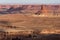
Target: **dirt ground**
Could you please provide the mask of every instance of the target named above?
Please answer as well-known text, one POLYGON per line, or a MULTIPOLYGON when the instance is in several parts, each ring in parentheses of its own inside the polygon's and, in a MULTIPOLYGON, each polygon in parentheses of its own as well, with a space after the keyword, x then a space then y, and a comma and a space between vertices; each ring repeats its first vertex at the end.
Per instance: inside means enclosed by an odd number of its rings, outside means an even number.
MULTIPOLYGON (((23 31, 21 34, 31 34, 29 33, 33 31, 36 33, 32 33, 34 34, 27 36, 29 37, 25 36, 26 37, 22 36, 22 39, 21 38, 21 36, 15 36, 15 38, 13 37, 10 37, 10 39, 8 37, 8 35, 6 40, 9 40, 8 39, 10 40, 12 38, 12 40, 54 40, 58 40, 56 39, 60 40, 60 17, 43 17, 37 16, 39 17, 35 16, 28 15, 16 14, 8 14, 4 15, 0 15, 0 36, 2 36, 3 36, 2 32, 9 32, 7 33, 11 32, 10 35, 12 33, 13 36, 15 34, 16 35, 21 33, 16 33, 19 32, 23 31), (41 35, 44 34, 45 34, 45 35, 41 35), (29 30, 30 32, 28 32, 29 30), (46 34, 47 34, 48 35, 46 35, 46 34), (33 37, 32 38, 32 36, 33 36, 33 37)), ((2 39, 4 40, 6 39, 3 39, 4 38, 6 37, 4 37, 2 39)), ((6 36, 6 35, 5 34, 5 36, 6 36)), ((1 37, 0 38, 1 39, 1 37)))
POLYGON ((0 29, 2 29, 6 30, 6 31, 11 29, 12 31, 13 29, 16 30, 14 29, 19 30, 36 30, 43 31, 44 34, 45 30, 47 32, 50 31, 48 32, 55 31, 51 33, 53 33, 57 31, 59 32, 60 28, 60 17, 36 17, 29 15, 16 14, 7 14, 5 15, 0 15, 0 29), (47 30, 48 30, 49 31, 47 31, 47 30))

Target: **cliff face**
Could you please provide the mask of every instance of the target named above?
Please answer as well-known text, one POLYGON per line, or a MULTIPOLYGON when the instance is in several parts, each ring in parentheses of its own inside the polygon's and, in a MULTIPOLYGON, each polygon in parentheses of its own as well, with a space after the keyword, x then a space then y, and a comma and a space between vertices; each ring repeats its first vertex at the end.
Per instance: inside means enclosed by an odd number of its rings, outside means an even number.
POLYGON ((35 14, 39 14, 50 15, 50 14, 53 15, 59 15, 60 13, 60 5, 0 5, 0 11, 7 10, 11 8, 12 7, 13 7, 13 11, 11 12, 16 11, 21 11, 22 13, 26 13, 35 14))

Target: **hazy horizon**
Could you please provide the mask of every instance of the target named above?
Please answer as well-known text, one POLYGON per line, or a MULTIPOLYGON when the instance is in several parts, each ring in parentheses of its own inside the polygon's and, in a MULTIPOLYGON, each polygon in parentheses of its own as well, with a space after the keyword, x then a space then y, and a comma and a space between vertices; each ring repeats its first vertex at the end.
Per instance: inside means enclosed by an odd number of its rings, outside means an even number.
POLYGON ((0 4, 60 4, 60 0, 0 0, 0 4))

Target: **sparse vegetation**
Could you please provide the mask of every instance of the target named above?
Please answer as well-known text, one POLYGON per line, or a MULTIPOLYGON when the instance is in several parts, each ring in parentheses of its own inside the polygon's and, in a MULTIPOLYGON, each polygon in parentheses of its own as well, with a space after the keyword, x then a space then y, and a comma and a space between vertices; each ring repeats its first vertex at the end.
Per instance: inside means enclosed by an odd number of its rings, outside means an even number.
MULTIPOLYGON (((16 40, 17 39, 17 40, 56 40, 57 39, 59 40, 60 39, 60 36, 58 36, 58 32, 56 32, 55 30, 60 30, 60 27, 59 26, 60 26, 59 24, 60 24, 60 17, 34 17, 30 15, 26 15, 26 16, 25 15, 21 15, 21 14, 7 14, 7 15, 2 15, 0 16, 0 29, 4 29, 5 31, 7 31, 7 34, 8 34, 8 32, 13 33, 15 32, 16 34, 15 35, 11 35, 9 34, 9 35, 7 35, 7 39, 6 40, 10 39, 11 40, 12 39, 12 40, 16 40), (24 30, 25 31, 25 30, 28 30, 29 31, 29 30, 33 30, 33 33, 32 34, 30 34, 28 36, 26 35, 25 34, 27 34, 29 32, 21 33, 25 35, 21 35, 21 34, 17 35, 21 30, 24 30), (49 33, 48 34, 44 34, 42 33, 41 35, 40 32, 44 31, 43 32, 49 33), (51 34, 51 32, 54 32, 54 34, 51 34), (3 24, 4 26, 1 25, 3 24), (15 31, 13 31, 14 29, 15 31), (18 32, 17 34, 16 32, 18 32), (12 32, 11 32, 12 29, 12 32), (57 36, 55 37, 55 36, 57 36), (8 30, 8 31, 7 30, 8 30), (17 30, 17 31, 16 30, 17 30), (15 32, 16 31, 16 32, 15 32), (19 32, 18 31, 19 31, 19 32), (57 34, 57 35, 56 35, 57 34)), ((5 39, 4 40, 5 40, 5 39)))

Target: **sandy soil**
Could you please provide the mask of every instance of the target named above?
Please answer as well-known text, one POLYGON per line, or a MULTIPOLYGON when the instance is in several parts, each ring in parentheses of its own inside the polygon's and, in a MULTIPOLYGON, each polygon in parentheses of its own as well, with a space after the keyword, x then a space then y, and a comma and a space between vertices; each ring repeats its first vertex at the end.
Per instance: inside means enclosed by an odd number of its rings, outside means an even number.
POLYGON ((29 15, 16 14, 8 14, 4 15, 0 15, 0 29, 3 29, 7 31, 9 31, 13 30, 11 31, 15 30, 19 31, 20 30, 38 30, 42 32, 40 33, 55 33, 57 31, 59 34, 60 32, 59 33, 60 27, 60 17, 36 17, 29 15))

